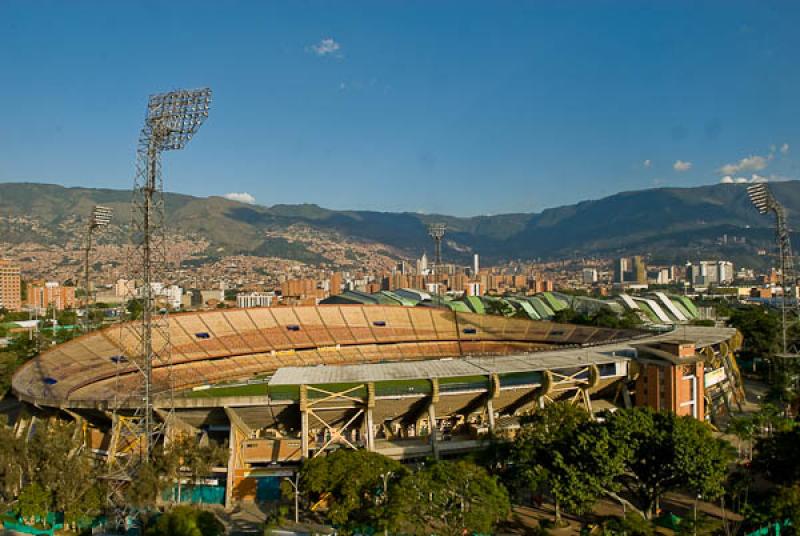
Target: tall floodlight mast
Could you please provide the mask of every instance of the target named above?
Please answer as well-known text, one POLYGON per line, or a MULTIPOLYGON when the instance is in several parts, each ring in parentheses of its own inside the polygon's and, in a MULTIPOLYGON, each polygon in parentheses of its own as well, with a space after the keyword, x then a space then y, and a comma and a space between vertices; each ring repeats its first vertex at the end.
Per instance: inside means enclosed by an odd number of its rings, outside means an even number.
MULTIPOLYGON (((782 292, 781 301, 782 327, 782 347, 784 356, 789 356, 790 350, 787 339, 788 317, 792 312, 793 320, 797 320, 796 290, 797 286, 789 231, 784 208, 777 200, 766 183, 757 183, 748 187, 747 191, 751 201, 760 214, 764 215, 771 213, 775 215, 776 229, 776 238, 778 249, 780 268, 780 279, 782 292), (787 302, 787 294, 792 294, 794 305, 790 306, 787 302)), ((797 354, 796 349, 792 349, 791 354, 797 354)))
POLYGON ((171 350, 168 328, 168 307, 159 305, 158 300, 167 262, 163 184, 161 173, 161 152, 183 149, 207 118, 211 99, 211 89, 205 88, 194 90, 180 90, 150 96, 145 123, 139 138, 137 154, 137 170, 133 193, 131 238, 134 251, 131 255, 133 287, 141 283, 137 297, 141 303, 141 314, 134 331, 139 343, 136 354, 130 357, 142 375, 140 398, 137 419, 141 436, 139 440, 141 457, 145 459, 149 458, 154 441, 160 432, 154 421, 154 398, 168 392, 171 410, 172 402, 171 350), (162 376, 156 387, 153 381, 153 367, 166 368, 166 380, 162 376))
POLYGON ((91 287, 90 278, 90 258, 93 245, 93 235, 109 225, 114 211, 110 208, 98 205, 94 207, 89 219, 85 238, 84 259, 84 290, 85 294, 84 321, 84 331, 88 332, 91 328, 91 308, 94 301, 95 295, 91 287))
POLYGON ((447 227, 445 223, 433 223, 428 225, 428 234, 434 241, 434 245, 435 249, 434 254, 434 265, 433 270, 434 274, 438 274, 439 267, 441 264, 441 243, 446 231, 447 227))

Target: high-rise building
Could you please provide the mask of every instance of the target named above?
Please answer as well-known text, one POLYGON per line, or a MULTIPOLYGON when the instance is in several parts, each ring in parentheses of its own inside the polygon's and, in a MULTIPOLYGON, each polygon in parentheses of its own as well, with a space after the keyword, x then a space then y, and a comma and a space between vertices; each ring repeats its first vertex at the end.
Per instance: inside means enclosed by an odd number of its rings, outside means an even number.
POLYGON ((632 268, 633 278, 637 284, 647 284, 647 270, 646 265, 643 258, 637 255, 633 257, 632 268))
POLYGON ((329 293, 331 296, 340 294, 342 290, 343 277, 341 272, 336 272, 331 275, 330 279, 329 288, 329 293))
POLYGON ((593 284, 597 282, 599 278, 598 276, 598 272, 596 268, 591 267, 589 268, 583 268, 582 275, 583 283, 589 285, 593 284))
POLYGON ((22 305, 21 298, 21 272, 20 267, 12 264, 8 261, 0 259, 0 307, 12 311, 19 311, 22 305))
POLYGON ((628 271, 628 267, 629 263, 627 258, 620 258, 615 261, 614 268, 614 283, 624 283, 626 280, 626 274, 628 271))
POLYGON ((727 284, 733 282, 735 275, 733 262, 727 261, 700 261, 697 263, 686 262, 686 278, 693 286, 707 286, 713 284, 727 284))
POLYGON ((76 307, 75 294, 75 287, 62 286, 57 282, 34 281, 27 284, 27 290, 26 305, 31 308, 42 311, 52 308, 59 310, 70 309, 76 307))
POLYGON ((428 270, 428 259, 426 253, 423 253, 422 257, 417 261, 417 274, 422 275, 427 274, 428 270))
POLYGON ((732 262, 728 261, 717 261, 716 265, 717 271, 717 279, 718 283, 723 284, 728 284, 734 281, 735 275, 734 266, 732 262))
POLYGON ((472 268, 473 272, 473 276, 474 276, 478 274, 480 270, 479 256, 476 252, 473 256, 473 264, 472 268))

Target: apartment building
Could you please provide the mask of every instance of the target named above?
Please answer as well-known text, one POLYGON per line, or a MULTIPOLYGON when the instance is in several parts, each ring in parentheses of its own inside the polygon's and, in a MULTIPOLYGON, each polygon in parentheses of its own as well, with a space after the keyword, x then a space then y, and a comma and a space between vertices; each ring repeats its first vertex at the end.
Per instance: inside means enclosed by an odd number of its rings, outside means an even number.
POLYGON ((4 308, 11 311, 18 311, 22 309, 21 292, 21 274, 20 267, 12 264, 8 261, 0 259, 0 308, 4 308))

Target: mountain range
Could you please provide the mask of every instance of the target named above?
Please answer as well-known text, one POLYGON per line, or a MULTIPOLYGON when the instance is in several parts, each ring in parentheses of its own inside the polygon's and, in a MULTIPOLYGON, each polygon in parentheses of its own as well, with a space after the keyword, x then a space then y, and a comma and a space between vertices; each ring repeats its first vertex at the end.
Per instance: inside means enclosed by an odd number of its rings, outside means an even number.
MULTIPOLYGON (((271 231, 290 231, 295 225, 394 250, 413 259, 433 247, 425 226, 432 222, 445 222, 448 228, 443 247, 444 260, 465 262, 475 251, 488 261, 550 259, 643 254, 658 262, 683 262, 689 259, 723 257, 755 265, 767 261, 757 259, 759 250, 769 248, 774 235, 771 218, 759 215, 749 202, 745 184, 719 184, 692 188, 661 188, 627 192, 534 213, 520 213, 489 216, 463 217, 403 212, 332 210, 310 204, 262 206, 245 204, 220 197, 201 198, 177 193, 165 193, 165 204, 169 228, 186 236, 208 240, 210 255, 245 253, 277 256, 302 254, 303 243, 287 248, 265 234, 271 231)), ((53 244, 66 243, 77 231, 95 203, 113 207, 118 225, 106 240, 121 240, 130 217, 130 192, 124 190, 73 188, 37 183, 0 183, 0 243, 39 242, 53 244)), ((800 180, 770 184, 775 196, 787 209, 789 224, 800 229, 800 180)))

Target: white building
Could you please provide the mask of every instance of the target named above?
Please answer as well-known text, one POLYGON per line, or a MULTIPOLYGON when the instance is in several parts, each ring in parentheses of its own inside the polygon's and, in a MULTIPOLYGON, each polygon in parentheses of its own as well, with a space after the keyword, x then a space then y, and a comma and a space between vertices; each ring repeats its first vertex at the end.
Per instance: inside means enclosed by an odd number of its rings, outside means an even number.
POLYGON ((269 307, 271 306, 275 298, 274 292, 250 292, 248 293, 239 293, 236 297, 237 307, 242 308, 269 307))
POLYGON ((728 261, 700 261, 695 264, 688 262, 686 266, 686 274, 687 280, 694 286, 707 286, 713 284, 729 284, 734 280, 735 276, 734 266, 732 262, 728 261))

